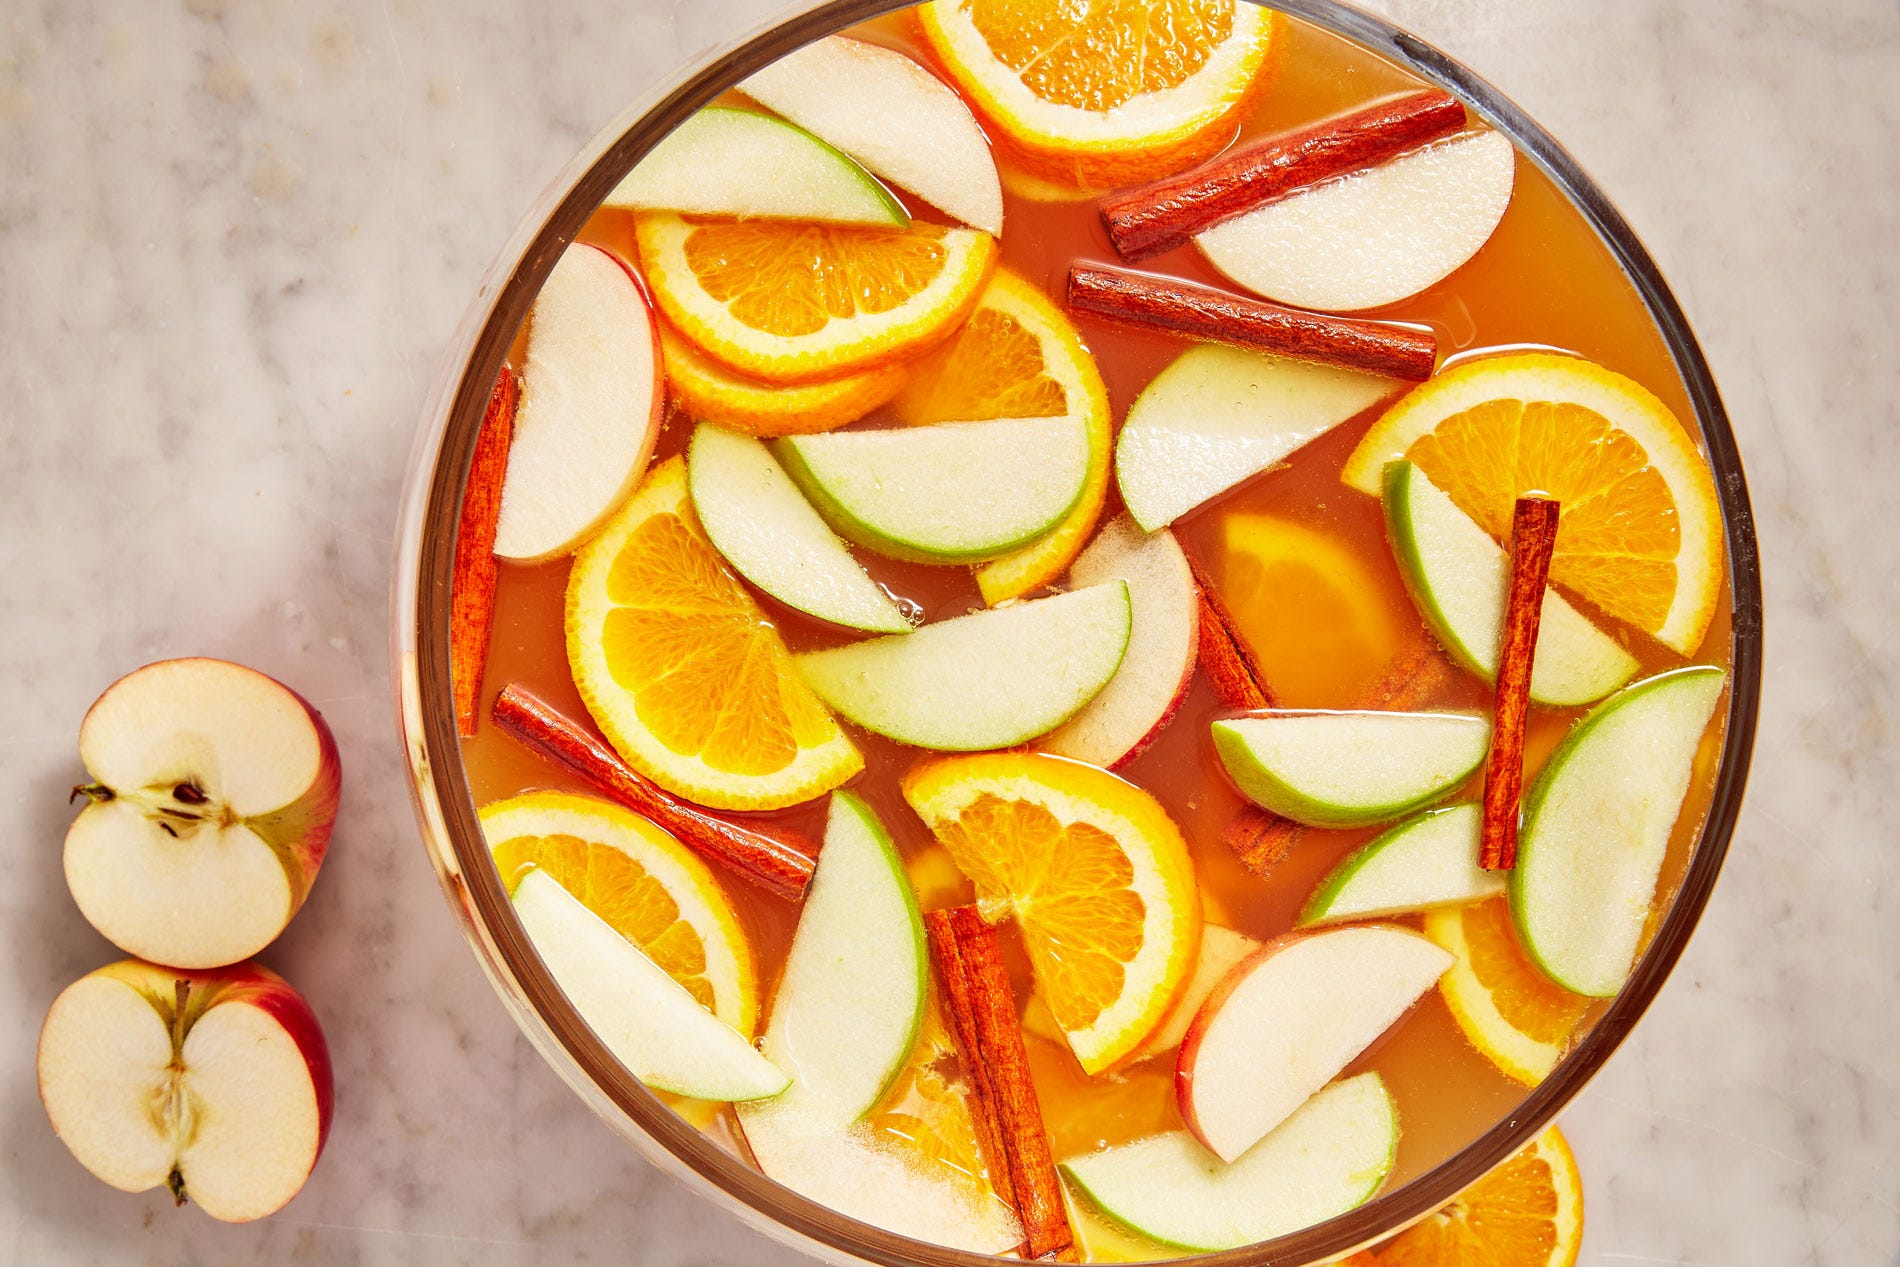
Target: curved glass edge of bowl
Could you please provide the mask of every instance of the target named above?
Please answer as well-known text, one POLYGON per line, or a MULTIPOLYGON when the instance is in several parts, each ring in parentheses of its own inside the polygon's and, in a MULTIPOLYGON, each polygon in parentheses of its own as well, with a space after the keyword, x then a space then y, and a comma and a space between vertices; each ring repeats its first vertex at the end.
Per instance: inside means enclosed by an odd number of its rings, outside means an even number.
MULTIPOLYGON (((837 1214, 766 1178, 685 1123, 609 1057, 551 979, 519 927, 493 868, 464 869, 469 857, 486 858, 455 735, 446 657, 447 591, 463 485, 489 386, 522 317, 558 255, 607 191, 655 141, 745 74, 808 41, 908 4, 911 0, 831 0, 815 7, 797 6, 721 47, 627 108, 568 163, 536 201, 486 274, 451 343, 412 448, 394 553, 391 645, 396 707, 421 834, 462 931, 509 1014, 547 1062, 589 1107, 658 1167, 775 1240, 826 1260, 927 1267, 979 1267, 996 1259, 906 1239, 837 1214)), ((1342 1256, 1427 1215, 1525 1144, 1586 1085, 1647 1009, 1685 948, 1719 873, 1738 815, 1752 751, 1760 693, 1762 617, 1759 563, 1745 477, 1720 396, 1685 316, 1632 229, 1556 140, 1483 79, 1442 52, 1374 15, 1332 0, 1278 0, 1273 7, 1351 39, 1453 92, 1555 181, 1608 245, 1662 332, 1692 404, 1722 502, 1730 568, 1733 664, 1722 757, 1707 818, 1671 907, 1621 992, 1584 1040, 1506 1118, 1434 1168, 1359 1208, 1273 1241, 1190 1259, 1201 1267, 1292 1267, 1342 1256)))

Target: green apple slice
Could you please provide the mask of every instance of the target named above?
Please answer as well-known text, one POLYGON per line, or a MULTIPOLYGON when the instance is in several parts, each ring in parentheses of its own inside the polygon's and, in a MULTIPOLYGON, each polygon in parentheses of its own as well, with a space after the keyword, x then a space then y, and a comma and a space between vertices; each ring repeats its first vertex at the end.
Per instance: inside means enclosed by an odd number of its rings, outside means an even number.
POLYGON ((1690 666, 1656 675, 1628 687, 1593 710, 1550 755, 1528 796, 1510 890, 1513 918, 1528 956, 1552 981, 1574 993, 1610 998, 1620 989, 1633 964, 1651 908, 1670 836, 1689 786, 1698 749, 1723 688, 1725 672, 1716 666, 1690 666))
POLYGON ((1279 710, 1212 723, 1216 752, 1239 790, 1255 803, 1288 819, 1318 827, 1356 827, 1391 821, 1444 797, 1470 778, 1486 756, 1490 724, 1475 714, 1360 711, 1279 710))
POLYGON ((776 994, 762 1043, 765 1054, 792 1074, 792 1087, 769 1107, 771 1112, 800 1112, 840 1124, 858 1120, 878 1102, 908 1058, 922 1019, 928 981, 925 940, 918 906, 906 869, 883 825, 865 802, 848 791, 832 794, 823 844, 776 994))
POLYGON ((1090 453, 1086 420, 1078 413, 1060 417, 963 422, 880 430, 851 430, 781 438, 772 448, 827 522, 848 540, 891 557, 921 563, 967 563, 994 558, 1034 541, 1060 523, 1083 494, 1090 453))
POLYGON ((872 176, 842 152, 792 123, 752 110, 710 105, 686 120, 654 147, 603 201, 605 207, 715 215, 785 218, 874 226, 905 227, 910 218, 900 203, 872 176))
POLYGON ((514 883, 513 904, 524 930, 558 985, 613 1055, 648 1086, 693 1098, 720 1101, 749 1101, 778 1095, 792 1082, 788 1074, 758 1052, 741 1033, 726 1025, 648 957, 538 867, 528 867, 514 883))
POLYGON ((1482 869, 1477 861, 1482 812, 1480 805, 1468 803, 1425 812, 1391 828, 1350 855, 1323 879, 1297 918, 1297 925, 1305 927, 1388 916, 1479 901, 1505 891, 1507 873, 1482 869))
MULTIPOLYGON (((1508 588, 1509 564, 1507 553, 1412 462, 1391 462, 1384 475, 1384 507, 1391 545, 1414 601, 1444 647, 1470 670, 1489 681, 1495 674, 1508 588)), ((1578 706, 1600 698, 1629 680, 1638 666, 1634 657, 1606 633, 1597 628, 1553 590, 1546 589, 1530 689, 1533 701, 1552 706, 1578 706)))
POLYGON ((1378 1074, 1366 1073, 1326 1086, 1232 1164, 1223 1163, 1185 1131, 1168 1132, 1065 1161, 1060 1168, 1075 1187, 1104 1213, 1136 1232, 1168 1245, 1201 1252, 1231 1249, 1299 1231, 1362 1205, 1381 1188, 1394 1165, 1399 1129, 1395 1104, 1378 1074))
POLYGON ((702 423, 694 432, 688 455, 688 480, 695 511, 711 542, 745 579, 779 601, 809 615, 847 627, 882 633, 908 633, 912 627, 890 597, 862 568, 809 504, 761 441, 702 423))
POLYGON ((1132 403, 1116 443, 1115 476, 1128 511, 1145 531, 1154 531, 1279 462, 1304 445, 1397 392, 1401 384, 1387 377, 1295 361, 1219 344, 1202 344, 1188 350, 1157 375, 1132 403))
POLYGON ((830 708, 863 728, 916 747, 947 751, 989 750, 1013 746, 1048 732, 1079 711, 1114 675, 1126 651, 1133 617, 1127 582, 1117 579, 1072 592, 977 612, 923 627, 907 635, 888 636, 794 657, 803 678, 830 708))

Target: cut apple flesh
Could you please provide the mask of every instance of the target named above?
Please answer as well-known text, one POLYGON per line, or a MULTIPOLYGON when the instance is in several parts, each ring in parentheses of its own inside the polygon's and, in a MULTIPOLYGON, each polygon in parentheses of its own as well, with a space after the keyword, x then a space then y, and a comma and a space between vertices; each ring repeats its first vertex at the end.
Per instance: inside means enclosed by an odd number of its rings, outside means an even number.
POLYGON ((923 627, 910 634, 890 636, 795 657, 802 677, 828 706, 861 727, 914 746, 945 751, 989 750, 1027 742, 1067 720, 1093 698, 1116 672, 1129 641, 1131 614, 1127 584, 1119 579, 1077 591, 978 612, 923 627))
POLYGON ((696 514, 710 541, 744 578, 779 601, 820 619, 870 632, 905 633, 912 627, 887 593, 871 579, 811 507, 762 442, 702 423, 694 432, 689 451, 688 482, 696 514))
POLYGON ((1329 1086, 1314 1095, 1233 1165, 1220 1162, 1184 1131, 1166 1133, 1069 1160, 1061 1168, 1080 1193, 1111 1218, 1156 1241, 1186 1249, 1211 1252, 1243 1246, 1296 1232, 1360 1206, 1377 1192, 1392 1169, 1398 1142, 1398 1118, 1392 1098, 1377 1074, 1368 1072, 1329 1086))
POLYGON ((657 331, 644 293, 625 264, 600 248, 578 243, 567 248, 544 283, 531 311, 522 390, 504 482, 494 550, 499 557, 521 561, 543 560, 569 552, 599 528, 630 493, 646 465, 659 429, 663 404, 657 331))
POLYGON ((1181 355, 1146 386, 1131 406, 1115 447, 1116 478, 1128 511, 1145 531, 1160 528, 1279 462, 1309 442, 1394 394, 1402 384, 1382 376, 1295 361, 1219 344, 1201 344, 1181 355))
POLYGON ((1473 714, 1282 710, 1212 723, 1215 751, 1240 791, 1255 803, 1293 821, 1323 827, 1355 827, 1391 821, 1449 794, 1471 777, 1486 756, 1490 727, 1484 719, 1473 714))
POLYGON ((879 819, 859 797, 843 791, 832 794, 824 841, 762 1041, 765 1054, 792 1074, 792 1087, 763 1113, 799 1112, 841 1124, 858 1120, 878 1102, 910 1053, 922 1019, 928 978, 922 920, 905 866, 879 819))
MULTIPOLYGON (((1195 968, 1161 1024, 1129 1059, 1135 1062, 1174 1052, 1185 1038, 1195 1016, 1214 989, 1233 967, 1261 948, 1261 942, 1245 934, 1212 924, 1203 924, 1200 950, 1195 968)), ((1061 1041, 1058 1028, 1051 1041, 1061 1041)))
POLYGON ((1322 880, 1296 921, 1302 927, 1395 915, 1478 901, 1503 892, 1507 873, 1482 868, 1477 864, 1482 809, 1476 804, 1463 804, 1426 812, 1398 825, 1355 851, 1322 880))
POLYGON ((64 848, 65 878, 81 911, 100 932, 129 953, 184 968, 212 967, 245 959, 270 943, 299 908, 327 850, 340 790, 340 762, 329 728, 300 696, 264 674, 222 660, 195 658, 153 663, 117 681, 89 710, 80 730, 80 753, 93 781, 81 790, 90 800, 69 829, 64 848))
MULTIPOLYGON (((1384 507, 1391 544, 1413 600, 1447 651, 1487 682, 1495 677, 1509 578, 1509 559, 1502 548, 1409 460, 1389 464, 1384 477, 1384 507)), ((1637 668, 1636 658, 1553 591, 1546 589, 1529 693, 1534 701, 1553 706, 1575 706, 1599 699, 1628 680, 1637 668)))
POLYGON ((1087 586, 1120 578, 1128 584, 1133 620, 1126 655, 1106 687, 1077 714, 1038 743, 1041 750, 1109 768, 1137 756, 1173 717, 1189 687, 1196 661, 1199 612, 1198 592, 1187 559, 1172 534, 1164 529, 1147 535, 1125 514, 1108 524, 1074 562, 1069 575, 1074 586, 1087 586))
POLYGON ((894 429, 845 431, 781 438, 772 447, 813 504, 838 532, 860 545, 895 558, 928 563, 972 562, 992 558, 1033 541, 1058 524, 1081 497, 1087 477, 1089 447, 1086 420, 1078 414, 1058 417, 962 422, 894 429))
POLYGON ((1451 955, 1419 934, 1396 926, 1366 925, 1288 936, 1267 946, 1231 970, 1204 1003, 1181 1047, 1176 1088, 1187 1129, 1216 1155, 1232 1163, 1270 1133, 1396 1022, 1454 961, 1451 955))
POLYGON ((529 867, 514 881, 513 907, 526 933, 557 984, 603 1044, 632 1073, 653 1088, 704 1100, 741 1101, 776 1095, 787 1087, 791 1078, 754 1049, 745 1037, 715 1016, 658 965, 538 867, 529 867))
POLYGON ((907 212, 863 168, 831 145, 794 124, 758 112, 725 106, 709 106, 685 120, 642 159, 601 204, 607 207, 738 217, 771 217, 902 228, 910 222, 907 212))
POLYGON ((1461 134, 1378 166, 1286 197, 1196 235, 1195 243, 1213 266, 1241 286, 1283 303, 1328 311, 1355 311, 1392 304, 1428 288, 1461 267, 1488 241, 1511 201, 1516 157, 1509 139, 1494 131, 1461 134))
POLYGON ((1604 702, 1574 728, 1550 757, 1527 798, 1516 866, 1510 881, 1512 914, 1524 946, 1533 962, 1559 986, 1591 997, 1611 997, 1620 989, 1635 959, 1652 908, 1659 873, 1694 770, 1697 754, 1724 685, 1725 672, 1712 665, 1672 670, 1637 683, 1604 702))
POLYGON ((1003 202, 998 172, 982 129, 957 94, 913 59, 896 51, 836 34, 794 51, 740 83, 742 92, 827 141, 874 172, 969 225, 996 236, 1002 234, 1003 202))
POLYGON ((249 965, 203 975, 180 974, 134 959, 93 972, 61 993, 46 1018, 38 1043, 40 1094, 56 1130, 80 1162, 105 1183, 133 1193, 165 1185, 220 1220, 241 1223, 279 1210, 300 1189, 321 1150, 328 1127, 332 1091, 328 1053, 307 1004, 281 978, 249 965), (178 987, 185 981, 182 1015, 178 987))

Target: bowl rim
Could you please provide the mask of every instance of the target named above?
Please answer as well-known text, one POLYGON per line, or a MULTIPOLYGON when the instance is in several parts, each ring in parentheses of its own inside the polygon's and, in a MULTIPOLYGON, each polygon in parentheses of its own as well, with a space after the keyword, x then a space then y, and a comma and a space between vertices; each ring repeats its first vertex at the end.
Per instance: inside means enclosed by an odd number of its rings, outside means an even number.
MULTIPOLYGON (((418 432, 405 485, 392 582, 391 645, 396 701, 421 833, 470 946, 520 1028, 582 1099, 655 1163, 759 1229, 817 1255, 901 1267, 979 1267, 995 1258, 915 1241, 848 1218, 771 1180, 681 1119, 609 1055, 561 992, 526 939, 488 857, 458 749, 447 648, 454 537, 474 444, 492 384, 520 322, 561 252, 624 173, 683 119, 758 68, 811 40, 907 5, 911 0, 829 0, 768 22, 718 49, 621 114, 569 163, 532 207, 483 281, 458 330, 418 432)), ((1385 19, 1334 0, 1278 0, 1272 7, 1354 41, 1453 93, 1543 170, 1597 233, 1629 278, 1667 345, 1693 409, 1716 480, 1729 566, 1732 661, 1724 743, 1707 816, 1670 908, 1627 982, 1585 1038, 1502 1120, 1433 1168, 1348 1213, 1269 1242, 1181 1259, 1206 1267, 1289 1267, 1342 1255, 1430 1213, 1526 1144, 1583 1088, 1647 1010, 1682 953, 1710 897, 1740 812, 1760 706, 1763 636, 1760 565, 1747 487, 1736 442, 1706 360, 1677 301, 1628 223, 1558 142, 1503 94, 1456 60, 1385 19)))

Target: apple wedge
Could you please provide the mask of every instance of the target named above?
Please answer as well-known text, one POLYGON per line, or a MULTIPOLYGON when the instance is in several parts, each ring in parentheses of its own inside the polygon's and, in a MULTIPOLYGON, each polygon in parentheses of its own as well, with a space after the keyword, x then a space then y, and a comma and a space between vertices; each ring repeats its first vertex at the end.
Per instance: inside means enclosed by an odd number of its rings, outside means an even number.
POLYGON ((1107 684, 1124 657, 1132 621, 1128 584, 1118 579, 1077 591, 976 612, 913 631, 794 657, 802 677, 830 708, 863 728, 913 746, 944 751, 973 751, 1009 747, 1043 735, 1075 714, 1107 684))
POLYGON ((190 658, 151 663, 118 680, 91 706, 80 728, 79 750, 92 781, 74 790, 89 801, 70 827, 63 851, 68 887, 85 918, 103 935, 130 954, 188 969, 213 967, 242 960, 267 946, 300 908, 326 855, 340 795, 341 771, 336 743, 321 715, 297 693, 264 674, 220 659, 190 658))
POLYGON ((769 217, 901 228, 909 224, 908 212, 868 172, 839 150, 797 125, 759 112, 727 106, 707 106, 686 120, 644 156, 602 203, 605 207, 738 217, 769 217))
POLYGON ((1345 828, 1389 822, 1448 795, 1472 776, 1486 757, 1490 733, 1489 722, 1472 713, 1276 710, 1212 723, 1213 744, 1225 769, 1244 796, 1278 815, 1311 826, 1345 828))
POLYGON ((1185 1125, 1208 1149, 1230 1164, 1256 1145, 1388 1029, 1453 965, 1454 957, 1419 934, 1396 926, 1367 925, 1288 935, 1269 944, 1231 970, 1202 1005, 1182 1045, 1177 1066, 1177 1093, 1185 1125))
POLYGON ((1521 942, 1532 961, 1559 986, 1579 994, 1610 998, 1620 989, 1634 962, 1654 901, 1658 876, 1692 776, 1699 748, 1722 691, 1726 674, 1715 666, 1691 666, 1658 674, 1628 687, 1593 710, 1549 756, 1526 800, 1517 863, 1510 880, 1511 909, 1521 942))
POLYGON ((617 1060, 650 1087, 705 1101, 743 1101, 776 1095, 790 1085, 790 1076, 759 1053, 743 1035, 719 1019, 662 968, 537 866, 528 866, 511 879, 514 909, 532 944, 565 995, 617 1060))
POLYGON ((565 249, 532 306, 520 399, 504 482, 494 550, 500 558, 539 562, 570 552, 598 529, 631 492, 650 457, 662 420, 664 401, 657 329, 645 293, 627 265, 601 248, 578 243, 565 249))
MULTIPOLYGON (((1245 934, 1212 924, 1203 924, 1199 954, 1194 969, 1160 1025, 1129 1058, 1130 1064, 1175 1052, 1184 1039, 1194 1018, 1207 998, 1233 967, 1260 949, 1262 943, 1245 934)), ((1050 1041, 1064 1042, 1059 1028, 1054 1028, 1050 1041)))
POLYGON ((1382 376, 1295 361, 1219 344, 1202 344, 1188 350, 1157 375, 1132 403, 1115 446, 1116 478, 1128 511, 1145 531, 1157 530, 1277 463, 1307 443, 1397 393, 1403 384, 1382 376))
POLYGON ((962 563, 992 559, 1037 539, 1058 524, 1081 497, 1087 479, 1089 448, 1086 419, 1074 414, 1058 417, 961 422, 893 429, 839 431, 781 438, 771 445, 786 469, 833 528, 857 544, 894 558, 923 563, 962 563))
POLYGON ((746 580, 793 609, 845 627, 880 633, 908 633, 912 627, 889 594, 862 569, 842 542, 826 526, 762 442, 703 423, 694 430, 688 454, 688 482, 695 513, 712 543, 746 580))
MULTIPOLYGON (((1489 681, 1495 677, 1509 578, 1509 560, 1505 551, 1410 461, 1397 461, 1385 468, 1383 501, 1390 543, 1415 604, 1447 651, 1467 668, 1489 681)), ((1546 589, 1529 693, 1537 703, 1560 707, 1580 705, 1600 698, 1627 681, 1637 668, 1637 660, 1613 638, 1595 626, 1553 590, 1546 589)))
POLYGON ((1395 1161, 1399 1129, 1396 1106, 1377 1073, 1365 1073, 1321 1089, 1237 1162, 1223 1165, 1185 1132, 1173 1131, 1068 1160, 1060 1167, 1079 1193, 1112 1219, 1153 1240, 1184 1249, 1210 1252, 1241 1247, 1308 1228, 1364 1204, 1382 1187, 1395 1161))
POLYGON ((878 1103, 909 1056, 923 1017, 928 982, 927 956, 922 921, 907 870, 886 830, 866 802, 848 791, 832 793, 823 844, 774 999, 762 1046, 767 1056, 790 1071, 794 1082, 784 1096, 758 1112, 807 1114, 838 1125, 856 1121, 878 1103))
POLYGON ((1309 188, 1200 233, 1194 241, 1214 268, 1247 289, 1286 304, 1329 311, 1357 311, 1394 303, 1427 289, 1461 267, 1488 241, 1511 203, 1516 155, 1507 137, 1489 130, 1463 133, 1375 167, 1309 188))
POLYGON ((1112 769, 1138 756, 1173 718, 1190 686, 1197 656, 1199 609, 1198 592, 1187 559, 1172 534, 1164 529, 1145 535, 1126 514, 1107 524, 1070 567, 1071 584, 1081 587, 1121 578, 1128 585, 1132 622, 1126 654, 1112 679, 1078 714, 1039 741, 1041 750, 1112 769))
POLYGON ((999 175, 983 131, 957 94, 919 63, 900 52, 836 34, 797 49, 739 84, 740 91, 827 141, 874 172, 968 225, 998 237, 1002 233, 1003 201, 999 175))
POLYGON ((1302 927, 1391 916, 1483 900, 1505 891, 1506 872, 1482 869, 1477 862, 1482 807, 1471 802, 1426 812, 1395 826, 1352 853, 1321 881, 1295 921, 1302 927))
POLYGON ((132 959, 101 968, 72 984, 56 998, 40 1032, 37 1057, 39 1092, 55 1131, 84 1167, 110 1186, 134 1193, 165 1185, 181 1205, 188 1199, 218 1220, 241 1223, 271 1215, 297 1194, 322 1151, 332 1117, 333 1087, 329 1053, 317 1020, 304 998, 275 973, 249 962, 207 971, 183 972, 132 959))

